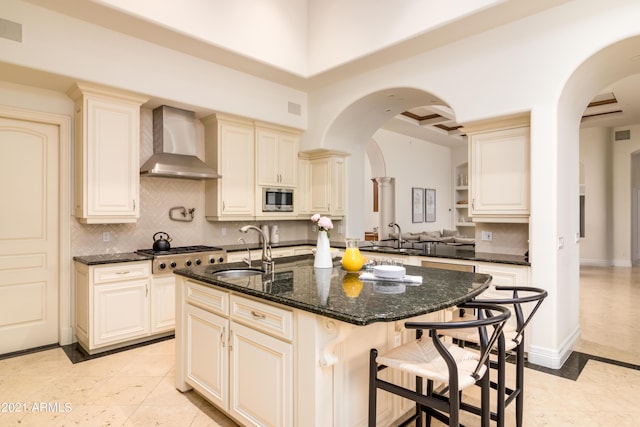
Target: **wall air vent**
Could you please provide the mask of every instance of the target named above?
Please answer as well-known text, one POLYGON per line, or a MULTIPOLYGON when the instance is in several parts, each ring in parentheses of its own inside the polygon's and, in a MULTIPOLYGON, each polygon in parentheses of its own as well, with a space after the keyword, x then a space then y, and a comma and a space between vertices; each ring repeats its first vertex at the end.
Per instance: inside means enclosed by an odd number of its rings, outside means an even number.
POLYGON ((18 42, 22 42, 22 24, 14 22, 4 19, 0 18, 0 37, 18 42))
POLYGON ((617 141, 630 140, 630 131, 628 128, 627 130, 615 131, 614 140, 617 141))

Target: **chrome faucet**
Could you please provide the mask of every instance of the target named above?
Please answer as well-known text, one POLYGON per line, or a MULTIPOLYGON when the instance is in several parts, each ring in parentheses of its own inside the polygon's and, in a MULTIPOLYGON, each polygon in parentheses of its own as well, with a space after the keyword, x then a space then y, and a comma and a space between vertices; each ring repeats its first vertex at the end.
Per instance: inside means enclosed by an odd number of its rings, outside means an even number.
POLYGON ((261 257, 262 261, 262 267, 265 272, 270 272, 273 270, 274 264, 271 257, 271 248, 267 241, 267 237, 262 230, 258 227, 251 225, 247 225, 240 228, 239 231, 243 233, 247 233, 251 229, 256 231, 260 234, 262 241, 262 253, 261 257))
POLYGON ((388 226, 393 228, 394 226, 397 227, 398 231, 398 238, 397 245, 397 249, 401 249, 402 245, 401 229, 399 225, 397 223, 393 222, 391 223, 389 223, 388 226))
POLYGON ((243 244, 246 247, 248 256, 246 257, 248 258, 243 258, 242 260, 248 267, 252 267, 251 253, 250 249, 247 244, 244 238, 240 237, 238 240, 238 242, 243 244))

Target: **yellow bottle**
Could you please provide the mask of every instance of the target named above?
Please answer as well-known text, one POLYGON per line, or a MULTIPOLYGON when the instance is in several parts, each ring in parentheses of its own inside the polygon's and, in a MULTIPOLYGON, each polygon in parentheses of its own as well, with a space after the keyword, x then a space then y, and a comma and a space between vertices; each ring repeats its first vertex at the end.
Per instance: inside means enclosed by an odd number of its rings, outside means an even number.
POLYGON ((360 270, 364 264, 364 258, 360 252, 358 245, 359 239, 355 238, 346 238, 346 249, 342 259, 342 265, 345 270, 351 272, 356 272, 360 270))

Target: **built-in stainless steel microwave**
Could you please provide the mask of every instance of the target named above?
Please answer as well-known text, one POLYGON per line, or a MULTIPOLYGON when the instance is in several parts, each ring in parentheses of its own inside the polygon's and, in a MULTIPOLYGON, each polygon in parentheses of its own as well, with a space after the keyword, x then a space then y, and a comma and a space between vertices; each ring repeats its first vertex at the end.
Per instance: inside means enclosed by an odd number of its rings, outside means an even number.
POLYGON ((262 208, 263 212, 293 212, 293 197, 294 191, 293 189, 279 188, 263 188, 263 206, 262 208))

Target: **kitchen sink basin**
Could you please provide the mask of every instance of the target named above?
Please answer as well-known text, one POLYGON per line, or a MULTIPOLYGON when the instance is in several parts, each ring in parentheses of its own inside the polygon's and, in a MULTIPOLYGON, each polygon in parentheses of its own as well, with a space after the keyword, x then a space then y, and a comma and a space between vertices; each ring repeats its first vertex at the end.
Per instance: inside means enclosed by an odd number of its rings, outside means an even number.
POLYGON ((260 275, 264 274, 264 271, 260 269, 247 268, 245 269, 235 269, 223 270, 212 273, 212 277, 221 279, 226 278, 238 278, 254 276, 260 275))

